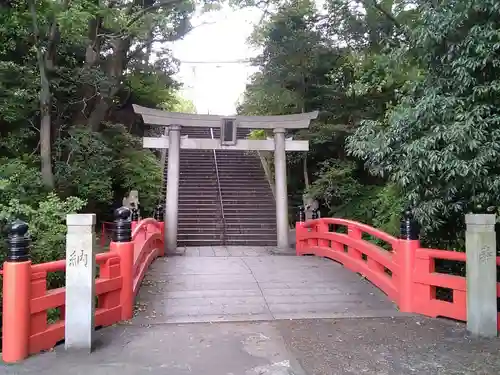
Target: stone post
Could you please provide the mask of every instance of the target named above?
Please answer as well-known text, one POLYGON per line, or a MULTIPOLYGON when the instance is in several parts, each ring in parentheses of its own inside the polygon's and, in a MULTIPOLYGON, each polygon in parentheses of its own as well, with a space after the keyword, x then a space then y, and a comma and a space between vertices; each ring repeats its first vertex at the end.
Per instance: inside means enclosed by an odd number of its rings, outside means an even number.
POLYGON ((490 337, 497 336, 497 304, 496 255, 496 239, 495 228, 496 217, 492 214, 467 214, 465 218, 466 226, 466 268, 467 290, 467 329, 473 334, 481 336, 490 337))
POLYGON ((95 214, 68 214, 66 221, 67 225, 66 246, 66 270, 65 317, 65 350, 74 349, 89 352, 92 350, 94 326, 95 304, 95 287, 96 265, 94 249, 95 236, 94 227, 96 220, 95 214))
POLYGON ((286 159, 285 136, 285 128, 274 128, 275 151, 274 153, 275 175, 276 213, 277 227, 277 244, 279 248, 288 248, 289 246, 288 236, 289 232, 288 217, 288 207, 287 180, 286 159))
POLYGON ((166 250, 168 251, 175 252, 177 247, 178 212, 179 181, 180 167, 180 133, 181 127, 177 125, 171 125, 169 129, 168 169, 167 178, 167 188, 165 206, 166 219, 165 242, 166 250))

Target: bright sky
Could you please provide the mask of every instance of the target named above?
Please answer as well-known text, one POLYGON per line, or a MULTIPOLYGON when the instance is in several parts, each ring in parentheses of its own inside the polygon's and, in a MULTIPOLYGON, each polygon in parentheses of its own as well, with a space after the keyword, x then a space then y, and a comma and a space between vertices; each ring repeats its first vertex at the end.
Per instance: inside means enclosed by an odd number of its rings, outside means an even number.
POLYGON ((237 103, 244 91, 246 82, 255 69, 247 63, 226 63, 229 61, 244 60, 255 56, 259 53, 247 44, 247 40, 253 30, 253 26, 259 21, 262 13, 258 10, 249 8, 237 10, 225 9, 207 14, 192 20, 194 25, 205 23, 191 31, 184 39, 174 42, 172 48, 175 57, 181 61, 180 71, 176 78, 184 84, 183 96, 193 101, 199 114, 207 113, 225 115, 234 114, 237 103))

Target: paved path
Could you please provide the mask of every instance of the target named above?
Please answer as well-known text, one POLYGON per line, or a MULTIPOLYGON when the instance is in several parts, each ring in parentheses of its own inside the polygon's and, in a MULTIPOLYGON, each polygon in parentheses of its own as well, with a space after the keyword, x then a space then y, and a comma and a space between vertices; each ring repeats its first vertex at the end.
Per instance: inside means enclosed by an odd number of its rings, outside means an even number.
POLYGON ((396 316, 400 314, 386 296, 366 280, 330 260, 314 257, 278 256, 271 255, 275 249, 269 248, 192 248, 186 250, 186 256, 178 256, 159 259, 152 266, 139 293, 138 308, 141 312, 135 321, 145 324, 229 321, 248 321, 281 319, 396 316))
POLYGON ((183 324, 166 324, 149 326, 121 325, 100 330, 98 334, 100 345, 93 355, 79 355, 65 352, 62 348, 30 358, 21 365, 9 366, 0 366, 0 374, 4 375, 141 375, 145 374, 160 375, 401 375, 496 375, 500 373, 500 339, 482 340, 468 337, 462 324, 416 317, 400 317, 396 318, 361 318, 256 322, 230 322, 183 324))
POLYGON ((400 316, 384 296, 368 283, 331 261, 308 257, 268 256, 274 249, 184 249, 186 256, 157 260, 141 291, 135 319, 98 331, 96 351, 90 355, 66 353, 63 347, 33 357, 19 365, 10 366, 0 365, 0 375, 32 375, 134 375, 138 374, 169 375, 458 375, 500 374, 500 339, 485 340, 471 338, 466 333, 463 324, 414 316, 400 316), (335 319, 277 320, 284 317, 335 317, 335 319), (166 322, 203 321, 211 322, 187 324, 161 324, 166 322), (395 317, 379 317, 385 314, 395 317))

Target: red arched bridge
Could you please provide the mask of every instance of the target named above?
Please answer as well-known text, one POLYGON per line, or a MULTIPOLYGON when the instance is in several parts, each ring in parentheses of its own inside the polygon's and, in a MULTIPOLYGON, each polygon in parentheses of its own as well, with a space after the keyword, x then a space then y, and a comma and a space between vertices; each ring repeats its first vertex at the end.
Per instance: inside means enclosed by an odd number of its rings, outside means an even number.
MULTIPOLYGON (((95 312, 95 327, 104 327, 133 318, 135 303, 139 312, 136 318, 147 323, 149 319, 157 323, 230 320, 237 321, 350 316, 389 316, 404 313, 414 313, 432 317, 445 317, 466 321, 466 277, 442 273, 436 266, 438 259, 465 262, 466 254, 450 251, 422 248, 412 221, 408 218, 403 221, 401 237, 396 238, 375 228, 353 221, 335 218, 323 218, 296 223, 296 256, 313 255, 317 257, 276 256, 275 248, 188 248, 183 257, 164 257, 176 249, 165 249, 163 231, 166 223, 150 218, 132 223, 132 231, 119 227, 118 222, 131 213, 120 210, 109 250, 96 256, 98 272, 94 287, 97 300, 95 312)), ((50 273, 66 271, 66 260, 32 265, 21 243, 14 241, 3 267, 3 360, 8 363, 16 362, 29 356, 52 348, 65 338, 65 288, 47 289, 47 278, 50 273)), ((25 238, 28 227, 24 225, 13 226, 11 236, 25 238)), ((500 285, 496 291, 500 297, 500 285)))

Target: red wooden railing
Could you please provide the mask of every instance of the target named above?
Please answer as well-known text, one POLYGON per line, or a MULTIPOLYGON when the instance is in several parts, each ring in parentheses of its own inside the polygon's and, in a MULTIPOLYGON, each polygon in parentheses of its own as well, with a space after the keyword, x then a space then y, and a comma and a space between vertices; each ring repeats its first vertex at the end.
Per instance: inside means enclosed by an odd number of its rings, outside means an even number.
MULTIPOLYGON (((28 355, 53 348, 58 342, 64 340, 65 326, 65 287, 47 290, 47 275, 52 272, 66 271, 66 260, 32 265, 30 261, 18 263, 4 263, 3 282, 3 316, 2 357, 5 362, 10 363, 25 359, 28 355), (59 318, 54 322, 48 323, 49 312, 55 309, 59 310, 59 318)), ((96 262, 99 268, 95 284, 95 293, 97 297, 97 304, 95 312, 95 327, 108 326, 120 321, 132 318, 133 310, 133 300, 137 293, 141 282, 150 264, 156 257, 164 255, 163 229, 165 224, 152 219, 145 219, 133 225, 132 242, 111 242, 109 251, 96 255, 96 262)))
POLYGON ((103 222, 101 223, 100 244, 101 248, 105 248, 111 241, 112 232, 114 224, 113 222, 103 222))
MULTIPOLYGON (((419 240, 411 240, 399 239, 375 228, 354 221, 332 218, 323 218, 296 223, 296 255, 313 255, 325 257, 343 264, 345 268, 361 274, 378 287, 404 312, 411 312, 433 317, 444 317, 466 321, 466 277, 441 273, 436 268, 436 260, 466 261, 466 254, 452 251, 421 248, 419 240), (436 292, 437 288, 446 288, 451 290, 451 300, 440 299, 436 292), (385 243, 388 250, 362 238, 364 233, 385 243), (344 233, 338 233, 339 227, 344 227, 344 233)), ((497 296, 500 297, 500 283, 497 283, 497 296)), ((498 318, 498 328, 500 332, 500 312, 498 318)), ((500 265, 500 257, 497 257, 497 265, 500 265)))

